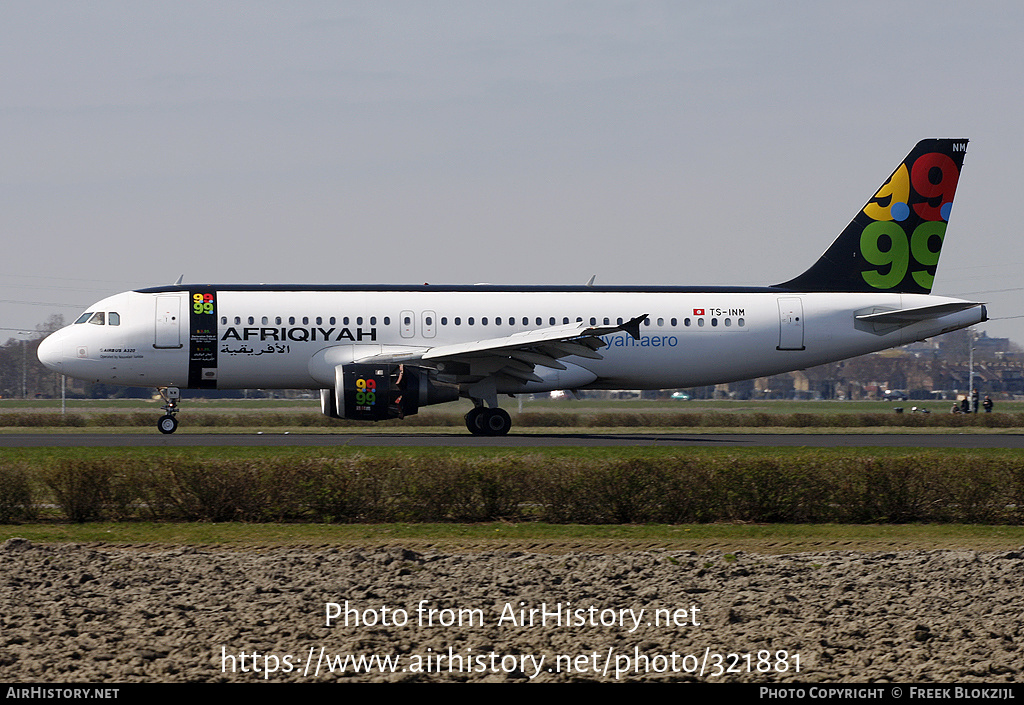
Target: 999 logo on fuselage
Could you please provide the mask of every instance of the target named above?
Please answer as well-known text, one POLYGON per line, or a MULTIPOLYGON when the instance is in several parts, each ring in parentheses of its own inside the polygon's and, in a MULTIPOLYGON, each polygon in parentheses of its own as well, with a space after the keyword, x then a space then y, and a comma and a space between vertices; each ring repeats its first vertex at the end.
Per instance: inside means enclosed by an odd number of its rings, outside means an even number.
POLYGON ((212 314, 214 310, 214 295, 211 293, 195 293, 192 295, 193 309, 193 313, 198 314, 212 314))

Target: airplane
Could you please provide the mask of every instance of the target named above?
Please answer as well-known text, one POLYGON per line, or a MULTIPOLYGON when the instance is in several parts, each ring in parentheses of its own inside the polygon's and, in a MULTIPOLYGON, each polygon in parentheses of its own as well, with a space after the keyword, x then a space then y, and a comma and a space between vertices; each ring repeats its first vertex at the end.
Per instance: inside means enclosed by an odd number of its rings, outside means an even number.
POLYGON ((157 388, 165 401, 157 429, 166 434, 176 431, 180 389, 302 388, 320 391, 322 412, 331 418, 379 420, 415 415, 420 407, 468 398, 475 404, 465 417, 467 429, 475 435, 505 435, 511 428, 511 416, 497 405, 499 396, 567 390, 664 389, 703 386, 777 374, 903 345, 989 320, 984 303, 930 295, 951 206, 967 149, 967 139, 930 139, 919 142, 817 261, 801 275, 776 285, 695 287, 568 286, 416 285, 172 285, 123 292, 95 303, 72 324, 53 333, 38 346, 39 361, 55 372, 92 382, 157 388))

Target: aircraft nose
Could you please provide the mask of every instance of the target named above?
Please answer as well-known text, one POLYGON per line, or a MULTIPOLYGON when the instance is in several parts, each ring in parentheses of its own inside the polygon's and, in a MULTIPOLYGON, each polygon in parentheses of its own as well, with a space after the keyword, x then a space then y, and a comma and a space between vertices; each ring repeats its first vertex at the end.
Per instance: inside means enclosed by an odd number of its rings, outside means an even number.
POLYGON ((58 331, 51 334, 40 343, 38 347, 37 354, 38 358, 43 365, 52 371, 63 373, 63 331, 58 331))

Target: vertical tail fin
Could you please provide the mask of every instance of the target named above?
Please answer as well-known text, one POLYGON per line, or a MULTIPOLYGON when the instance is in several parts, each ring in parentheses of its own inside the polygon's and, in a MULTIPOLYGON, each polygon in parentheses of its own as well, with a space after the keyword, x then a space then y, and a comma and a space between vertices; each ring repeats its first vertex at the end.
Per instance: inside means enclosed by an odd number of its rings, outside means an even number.
POLYGON ((796 291, 821 292, 869 292, 930 293, 952 203, 968 143, 967 139, 929 139, 920 141, 815 264, 800 276, 775 286, 796 291))

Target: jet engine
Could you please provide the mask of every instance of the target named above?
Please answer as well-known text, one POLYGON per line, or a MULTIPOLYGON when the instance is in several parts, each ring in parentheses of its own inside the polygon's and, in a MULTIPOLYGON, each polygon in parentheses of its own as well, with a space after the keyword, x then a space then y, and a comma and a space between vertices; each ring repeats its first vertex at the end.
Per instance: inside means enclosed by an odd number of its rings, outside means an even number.
POLYGON ((323 413, 332 418, 377 421, 417 414, 419 407, 453 401, 459 398, 458 384, 442 382, 433 377, 434 371, 428 368, 399 364, 352 363, 337 366, 335 371, 336 385, 334 389, 321 389, 321 408, 323 413))

